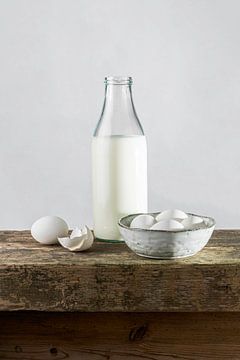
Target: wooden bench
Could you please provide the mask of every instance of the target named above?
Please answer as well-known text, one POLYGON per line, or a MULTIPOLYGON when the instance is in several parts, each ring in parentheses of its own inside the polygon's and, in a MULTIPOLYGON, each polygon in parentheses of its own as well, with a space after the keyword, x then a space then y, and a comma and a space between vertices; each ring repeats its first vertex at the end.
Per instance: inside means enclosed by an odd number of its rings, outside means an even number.
POLYGON ((93 248, 83 253, 72 253, 59 246, 43 246, 34 241, 28 231, 0 231, 0 359, 46 360, 50 359, 117 360, 156 360, 160 359, 189 360, 231 360, 240 359, 240 230, 220 230, 215 232, 207 247, 194 257, 174 261, 145 259, 137 256, 127 248, 125 244, 110 244, 95 242, 93 248))

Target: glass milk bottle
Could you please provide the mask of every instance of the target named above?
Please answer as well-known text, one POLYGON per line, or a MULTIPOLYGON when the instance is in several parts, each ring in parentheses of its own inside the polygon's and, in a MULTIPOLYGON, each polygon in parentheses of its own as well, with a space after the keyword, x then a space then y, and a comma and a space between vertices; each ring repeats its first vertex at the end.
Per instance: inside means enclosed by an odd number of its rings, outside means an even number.
POLYGON ((108 241, 120 241, 121 237, 118 228, 118 220, 124 216, 133 213, 142 213, 147 212, 148 197, 147 190, 147 145, 143 130, 136 113, 133 102, 131 89, 132 83, 132 77, 107 77, 105 80, 105 98, 102 112, 92 140, 92 175, 93 197, 94 233, 98 239, 108 241))

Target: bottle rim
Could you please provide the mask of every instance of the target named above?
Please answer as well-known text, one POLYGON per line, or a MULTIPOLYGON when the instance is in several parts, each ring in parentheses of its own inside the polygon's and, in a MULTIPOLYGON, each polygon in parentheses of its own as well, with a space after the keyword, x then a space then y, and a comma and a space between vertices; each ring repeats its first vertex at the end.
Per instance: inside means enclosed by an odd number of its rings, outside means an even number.
POLYGON ((105 84, 110 85, 108 84, 115 85, 131 85, 132 83, 132 77, 115 76, 109 76, 105 77, 105 84))

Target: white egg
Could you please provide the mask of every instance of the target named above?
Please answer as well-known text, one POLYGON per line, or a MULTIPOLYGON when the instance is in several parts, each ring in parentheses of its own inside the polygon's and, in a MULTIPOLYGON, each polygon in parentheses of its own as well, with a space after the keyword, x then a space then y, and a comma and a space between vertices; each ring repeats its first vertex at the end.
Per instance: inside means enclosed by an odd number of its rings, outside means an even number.
POLYGON ((139 215, 134 218, 131 223, 130 226, 132 228, 148 229, 154 224, 155 220, 153 216, 149 215, 146 215, 142 214, 144 215, 139 215))
POLYGON ((66 222, 62 219, 56 216, 46 216, 41 218, 34 222, 31 228, 31 234, 34 239, 39 242, 47 245, 54 244, 58 243, 58 237, 67 237, 68 235, 68 226, 66 222))
POLYGON ((170 219, 166 220, 162 220, 153 225, 150 229, 151 230, 163 230, 172 231, 184 229, 184 227, 181 223, 176 220, 170 219))
POLYGON ((185 227, 183 228, 190 229, 194 227, 194 225, 198 225, 203 223, 203 219, 201 217, 192 215, 189 215, 187 219, 185 219, 182 221, 182 225, 185 227))
POLYGON ((183 220, 184 219, 188 218, 188 215, 184 212, 180 210, 176 209, 169 209, 159 213, 156 217, 156 221, 171 219, 183 220))

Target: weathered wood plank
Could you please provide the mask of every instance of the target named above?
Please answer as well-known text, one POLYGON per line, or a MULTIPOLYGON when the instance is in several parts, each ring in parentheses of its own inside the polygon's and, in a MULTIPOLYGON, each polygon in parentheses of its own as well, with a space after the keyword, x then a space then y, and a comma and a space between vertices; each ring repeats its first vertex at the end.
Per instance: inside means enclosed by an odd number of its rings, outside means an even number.
POLYGON ((153 260, 141 258, 130 251, 125 244, 108 244, 96 242, 90 251, 83 253, 71 253, 59 246, 43 246, 32 240, 29 232, 14 232, 8 231, 0 232, 0 310, 30 310, 53 311, 84 311, 88 312, 105 311, 141 312, 164 311, 240 311, 240 231, 234 230, 223 230, 215 232, 207 247, 194 257, 181 260, 170 261, 166 260, 153 260))
POLYGON ((125 359, 130 360, 144 359, 149 360, 232 360, 240 359, 240 313, 157 313, 153 314, 147 313, 95 313, 44 313, 20 312, 16 313, 9 312, 0 314, 0 360, 7 360, 13 359, 32 360, 64 359, 75 360, 98 360, 102 359, 115 360, 125 359))

